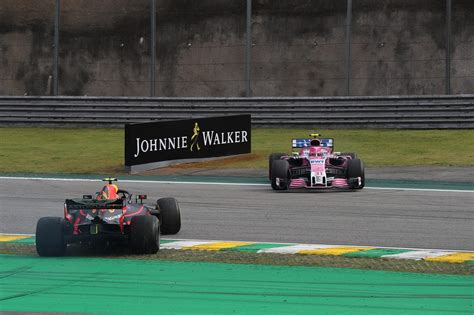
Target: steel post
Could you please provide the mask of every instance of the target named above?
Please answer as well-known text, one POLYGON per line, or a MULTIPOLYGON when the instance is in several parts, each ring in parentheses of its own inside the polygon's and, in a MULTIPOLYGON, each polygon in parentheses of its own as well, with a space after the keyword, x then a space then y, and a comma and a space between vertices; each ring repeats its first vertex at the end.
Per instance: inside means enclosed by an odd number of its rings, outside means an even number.
POLYGON ((245 70, 246 76, 245 78, 246 82, 246 97, 252 97, 251 82, 251 45, 252 47, 251 40, 251 26, 252 20, 251 22, 252 8, 252 0, 247 0, 246 9, 246 37, 245 66, 246 72, 245 70))
POLYGON ((58 96, 59 74, 59 32, 60 4, 60 0, 56 0, 55 5, 54 29, 53 60, 53 94, 54 96, 58 96))
POLYGON ((150 96, 153 97, 155 96, 155 67, 156 47, 156 5, 155 0, 150 0, 150 96))
POLYGON ((346 41, 345 46, 346 44, 346 95, 350 96, 351 94, 351 34, 352 12, 352 0, 347 0, 346 24, 346 29, 345 33, 346 41))
POLYGON ((446 35, 446 58, 445 63, 446 67, 445 72, 445 94, 451 94, 451 38, 451 15, 452 1, 450 0, 446 0, 446 31, 445 29, 446 35))

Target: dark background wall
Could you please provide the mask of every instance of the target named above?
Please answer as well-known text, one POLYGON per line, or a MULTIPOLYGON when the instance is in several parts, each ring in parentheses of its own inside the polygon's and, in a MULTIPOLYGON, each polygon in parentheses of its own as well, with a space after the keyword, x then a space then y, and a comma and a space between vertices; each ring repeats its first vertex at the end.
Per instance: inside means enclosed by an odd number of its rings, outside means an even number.
POLYGON ((354 2, 353 47, 353 93, 357 95, 371 94, 370 90, 376 90, 383 94, 444 94, 445 74, 445 0, 408 0, 388 1, 366 0, 354 2))
POLYGON ((470 0, 456 0, 453 2, 452 13, 452 36, 451 59, 452 93, 457 94, 461 94, 474 93, 474 1, 470 0))
POLYGON ((52 45, 53 41, 52 32, 53 28, 54 0, 36 1, 1 0, 0 5, 0 95, 22 95, 26 93, 33 95, 41 95, 48 94, 47 88, 50 74, 52 76, 52 45))
MULTIPOLYGON (((301 96, 441 94, 446 93, 446 0, 353 0, 350 68, 347 63, 346 24, 347 0, 253 0, 252 13, 250 88, 253 96, 301 96), (351 73, 348 91, 347 71, 351 73)), ((150 0, 61 0, 60 22, 59 95, 138 96, 150 96, 150 0)), ((246 88, 245 56, 246 0, 156 0, 156 96, 245 96, 246 88)), ((0 0, 0 95, 51 95, 53 90, 53 45, 55 0, 0 0)), ((474 93, 474 2, 470 0, 452 0, 452 14, 450 86, 453 94, 474 93)))

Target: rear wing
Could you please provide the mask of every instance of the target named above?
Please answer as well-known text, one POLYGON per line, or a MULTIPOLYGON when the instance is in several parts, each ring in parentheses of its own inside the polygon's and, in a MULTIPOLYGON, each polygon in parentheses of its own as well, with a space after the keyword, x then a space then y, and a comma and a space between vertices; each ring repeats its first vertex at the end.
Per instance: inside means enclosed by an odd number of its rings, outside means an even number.
POLYGON ((65 202, 67 209, 71 210, 78 209, 123 209, 123 199, 107 200, 84 199, 66 199, 65 202))
POLYGON ((314 140, 319 140, 320 142, 320 146, 323 147, 333 148, 334 144, 334 142, 333 138, 326 138, 312 139, 303 138, 299 139, 293 139, 292 142, 292 149, 310 147, 311 145, 311 141, 314 140))

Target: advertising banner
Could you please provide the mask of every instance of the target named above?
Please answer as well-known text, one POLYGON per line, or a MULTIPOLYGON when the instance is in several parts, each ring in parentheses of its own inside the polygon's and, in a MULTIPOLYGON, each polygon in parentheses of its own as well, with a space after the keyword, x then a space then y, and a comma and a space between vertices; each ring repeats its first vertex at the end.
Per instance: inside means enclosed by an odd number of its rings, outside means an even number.
POLYGON ((168 161, 190 159, 200 159, 248 153, 251 153, 251 115, 236 115, 234 116, 226 116, 173 121, 155 122, 135 124, 126 124, 125 129, 125 166, 130 170, 132 166, 168 161))

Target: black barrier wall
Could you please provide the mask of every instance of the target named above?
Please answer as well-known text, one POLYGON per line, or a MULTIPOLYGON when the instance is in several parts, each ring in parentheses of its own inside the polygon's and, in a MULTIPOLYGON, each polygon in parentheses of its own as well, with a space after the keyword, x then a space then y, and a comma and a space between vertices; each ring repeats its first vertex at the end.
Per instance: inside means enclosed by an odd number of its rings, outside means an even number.
POLYGON ((125 126, 125 164, 127 168, 138 165, 177 160, 199 159, 248 153, 251 153, 251 115, 246 115, 228 116, 204 118, 136 124, 129 124, 125 126))

